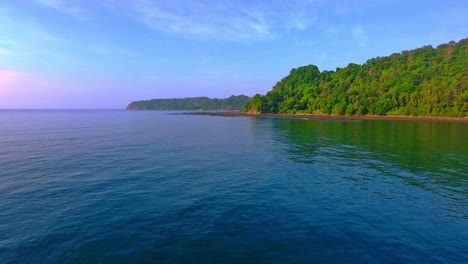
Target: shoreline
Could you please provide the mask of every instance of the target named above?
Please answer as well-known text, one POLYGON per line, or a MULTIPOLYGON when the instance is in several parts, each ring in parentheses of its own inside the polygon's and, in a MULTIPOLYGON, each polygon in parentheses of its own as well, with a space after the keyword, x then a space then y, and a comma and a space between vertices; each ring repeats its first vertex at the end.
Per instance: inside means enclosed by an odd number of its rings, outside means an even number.
POLYGON ((243 112, 225 111, 202 111, 198 112, 194 111, 195 112, 185 112, 180 114, 193 115, 206 115, 211 116, 234 117, 249 117, 272 118, 289 118, 298 119, 321 120, 334 120, 338 121, 343 120, 388 120, 411 121, 426 121, 447 122, 464 123, 468 123, 468 116, 462 117, 445 117, 423 116, 408 116, 388 115, 384 116, 376 115, 363 115, 359 116, 351 115, 336 115, 332 114, 328 115, 324 114, 279 114, 273 113, 255 114, 243 112))

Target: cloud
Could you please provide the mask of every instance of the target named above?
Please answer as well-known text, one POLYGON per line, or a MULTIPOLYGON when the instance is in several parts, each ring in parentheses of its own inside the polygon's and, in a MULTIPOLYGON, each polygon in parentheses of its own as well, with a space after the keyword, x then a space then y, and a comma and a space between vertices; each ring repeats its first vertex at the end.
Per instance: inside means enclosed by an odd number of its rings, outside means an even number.
POLYGON ((303 31, 307 30, 317 19, 315 16, 306 16, 305 14, 301 14, 299 15, 292 15, 286 22, 287 28, 289 29, 303 31))
POLYGON ((215 39, 238 40, 256 40, 274 37, 273 36, 270 26, 263 13, 248 7, 235 5, 231 3, 220 1, 207 2, 165 1, 154 1, 140 0, 131 6, 129 10, 133 17, 153 29, 157 31, 189 37, 193 37, 215 39))
POLYGON ((5 64, 11 66, 25 68, 30 66, 31 62, 46 65, 52 65, 53 62, 62 61, 74 55, 62 52, 67 49, 69 43, 67 38, 50 31, 40 24, 16 10, 8 9, 0 9, 0 56, 5 64), (47 60, 41 59, 42 58, 47 58, 47 60))
POLYGON ((364 26, 357 24, 359 25, 355 25, 352 30, 352 33, 358 44, 358 45, 363 47, 367 46, 368 42, 368 38, 366 32, 363 27, 364 26))
POLYGON ((4 49, 0 49, 0 56, 3 55, 10 55, 14 53, 12 50, 4 49))
POLYGON ((287 29, 292 30, 306 31, 307 30, 316 23, 318 22, 318 10, 320 6, 323 2, 322 0, 303 0, 301 1, 284 1, 283 3, 279 3, 275 17, 279 17, 283 19, 280 23, 285 25, 287 29))
POLYGON ((77 3, 77 1, 54 0, 35 0, 33 1, 40 5, 45 7, 54 9, 58 11, 72 16, 80 20, 88 20, 85 10, 75 5, 72 5, 72 3, 77 3))
POLYGON ((139 53, 135 50, 128 49, 117 47, 112 45, 104 44, 94 44, 88 47, 89 51, 98 55, 110 56, 125 57, 135 57, 139 55, 139 53))
POLYGON ((224 0, 202 1, 195 1, 181 0, 177 1, 159 0, 137 0, 129 2, 117 0, 105 0, 102 4, 105 8, 119 15, 130 18, 143 24, 155 31, 173 35, 202 40, 252 41, 277 39, 292 30, 307 31, 317 20, 318 6, 322 4, 323 0, 297 0, 285 1, 273 0, 267 3, 260 1, 230 1, 224 0))
POLYGON ((64 42, 63 38, 51 33, 36 23, 24 17, 19 16, 10 10, 0 9, 0 47, 3 52, 0 53, 5 54, 5 53, 12 54, 23 54, 26 52, 30 52, 33 50, 43 50, 47 48, 64 42))

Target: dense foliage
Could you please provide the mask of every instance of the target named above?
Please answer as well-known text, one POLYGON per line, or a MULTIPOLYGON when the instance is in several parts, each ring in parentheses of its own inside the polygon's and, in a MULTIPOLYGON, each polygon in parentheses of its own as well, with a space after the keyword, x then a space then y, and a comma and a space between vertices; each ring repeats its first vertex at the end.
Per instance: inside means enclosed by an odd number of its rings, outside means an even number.
POLYGON ((248 96, 242 95, 237 96, 232 96, 228 98, 224 99, 211 99, 207 97, 180 98, 170 99, 157 99, 138 101, 133 102, 128 105, 127 110, 241 110, 243 107, 250 99, 248 96))
POLYGON ((463 39, 457 43, 452 42, 438 46, 435 50, 432 46, 427 46, 411 51, 405 51, 385 57, 379 57, 368 60, 364 65, 350 64, 345 68, 338 68, 334 71, 326 71, 320 72, 316 66, 310 65, 291 70, 290 74, 277 83, 264 97, 258 94, 244 106, 244 111, 257 112, 284 113, 312 113, 362 115, 368 114, 383 115, 466 116, 468 111, 468 39, 463 39))

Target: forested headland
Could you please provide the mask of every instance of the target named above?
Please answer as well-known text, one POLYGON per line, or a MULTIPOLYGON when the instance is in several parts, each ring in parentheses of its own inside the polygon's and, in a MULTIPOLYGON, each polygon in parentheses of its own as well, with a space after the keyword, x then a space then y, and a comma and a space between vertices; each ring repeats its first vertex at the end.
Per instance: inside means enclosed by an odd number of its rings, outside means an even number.
POLYGON ((176 98, 170 99, 155 99, 149 100, 135 101, 131 103, 127 106, 127 110, 242 110, 244 106, 250 99, 250 97, 244 95, 234 96, 223 99, 211 99, 207 97, 176 98))
POLYGON ((290 74, 277 83, 266 95, 256 94, 245 106, 243 111, 254 113, 280 113, 299 114, 304 113, 350 115, 401 115, 424 116, 467 116, 468 110, 468 39, 462 39, 457 43, 453 41, 436 47, 428 46, 409 51, 404 51, 387 56, 374 58, 361 65, 351 63, 346 68, 338 68, 334 71, 320 71, 316 66, 310 65, 291 70, 290 74))

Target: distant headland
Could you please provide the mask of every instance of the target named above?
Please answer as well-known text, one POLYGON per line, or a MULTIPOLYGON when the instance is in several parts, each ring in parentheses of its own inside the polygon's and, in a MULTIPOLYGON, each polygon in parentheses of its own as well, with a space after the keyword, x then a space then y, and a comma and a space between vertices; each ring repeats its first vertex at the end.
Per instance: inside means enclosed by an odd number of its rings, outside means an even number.
POLYGON ((203 97, 178 98, 166 99, 155 99, 149 100, 135 101, 129 104, 126 109, 129 110, 203 110, 208 111, 231 110, 229 111, 241 110, 251 98, 247 96, 243 95, 234 96, 234 95, 228 98, 222 99, 203 97))

